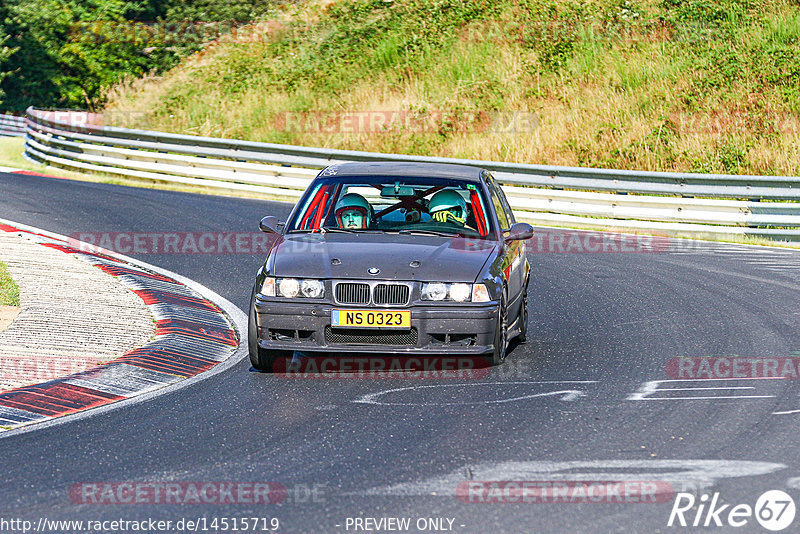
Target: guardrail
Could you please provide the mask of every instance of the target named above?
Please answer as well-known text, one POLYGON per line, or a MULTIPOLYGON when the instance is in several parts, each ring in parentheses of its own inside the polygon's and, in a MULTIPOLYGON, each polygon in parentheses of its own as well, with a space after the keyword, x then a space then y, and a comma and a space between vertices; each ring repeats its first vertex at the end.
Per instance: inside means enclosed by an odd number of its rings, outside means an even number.
POLYGON ((691 174, 562 167, 487 161, 374 153, 284 145, 120 128, 90 124, 86 112, 50 112, 29 108, 25 149, 28 157, 56 166, 169 182, 265 193, 288 199, 297 199, 320 168, 339 162, 380 160, 447 163, 477 166, 490 169, 502 185, 518 218, 538 224, 580 227, 598 227, 701 236, 755 235, 787 240, 800 240, 800 177, 691 174))
POLYGON ((6 114, 0 114, 0 136, 11 136, 20 137, 25 136, 26 131, 25 127, 26 123, 25 117, 6 114))

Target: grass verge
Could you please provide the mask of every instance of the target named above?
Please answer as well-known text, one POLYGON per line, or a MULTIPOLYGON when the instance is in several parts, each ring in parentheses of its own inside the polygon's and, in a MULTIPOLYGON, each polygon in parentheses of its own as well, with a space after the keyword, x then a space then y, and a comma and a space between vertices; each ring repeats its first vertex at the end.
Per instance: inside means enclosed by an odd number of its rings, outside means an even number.
POLYGON ((20 306, 19 293, 19 288, 8 271, 6 264, 0 261, 0 306, 20 306))

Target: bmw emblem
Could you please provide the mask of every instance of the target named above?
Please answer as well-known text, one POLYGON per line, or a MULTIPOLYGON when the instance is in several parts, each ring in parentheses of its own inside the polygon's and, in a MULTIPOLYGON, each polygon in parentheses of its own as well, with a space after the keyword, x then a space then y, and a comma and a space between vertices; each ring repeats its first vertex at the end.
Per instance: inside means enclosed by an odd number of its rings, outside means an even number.
POLYGON ((376 275, 380 273, 380 269, 376 267, 373 267, 368 269, 368 273, 371 275, 376 275))

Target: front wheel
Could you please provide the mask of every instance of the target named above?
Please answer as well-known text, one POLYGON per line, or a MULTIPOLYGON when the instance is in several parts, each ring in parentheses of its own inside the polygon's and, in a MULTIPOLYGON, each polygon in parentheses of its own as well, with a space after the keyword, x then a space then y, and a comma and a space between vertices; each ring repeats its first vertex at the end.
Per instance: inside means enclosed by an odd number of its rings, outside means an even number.
POLYGON ((255 293, 254 291, 251 301, 248 325, 248 346, 249 356, 252 367, 261 372, 271 372, 273 369, 273 365, 280 357, 284 357, 288 354, 292 354, 285 351, 267 350, 259 347, 258 340, 258 330, 255 311, 255 293))

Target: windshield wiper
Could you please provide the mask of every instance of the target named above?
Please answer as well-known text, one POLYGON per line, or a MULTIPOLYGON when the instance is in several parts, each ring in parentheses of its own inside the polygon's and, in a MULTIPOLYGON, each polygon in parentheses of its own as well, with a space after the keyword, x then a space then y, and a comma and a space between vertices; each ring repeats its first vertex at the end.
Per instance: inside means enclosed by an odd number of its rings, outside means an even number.
POLYGON ((323 234, 330 232, 333 233, 359 233, 359 230, 343 228, 331 227, 323 227, 320 229, 320 233, 323 234))
POLYGON ((321 229, 323 233, 329 232, 350 233, 386 233, 386 230, 376 228, 358 229, 353 229, 333 227, 325 227, 321 229))
POLYGON ((297 229, 286 232, 289 234, 308 234, 319 233, 322 235, 329 232, 336 233, 360 233, 364 230, 347 229, 341 228, 321 228, 319 229, 297 229))
POLYGON ((418 234, 421 235, 430 235, 444 237, 452 237, 462 235, 462 234, 456 232, 454 233, 449 233, 430 230, 422 229, 403 229, 395 231, 399 234, 406 235, 418 234))

